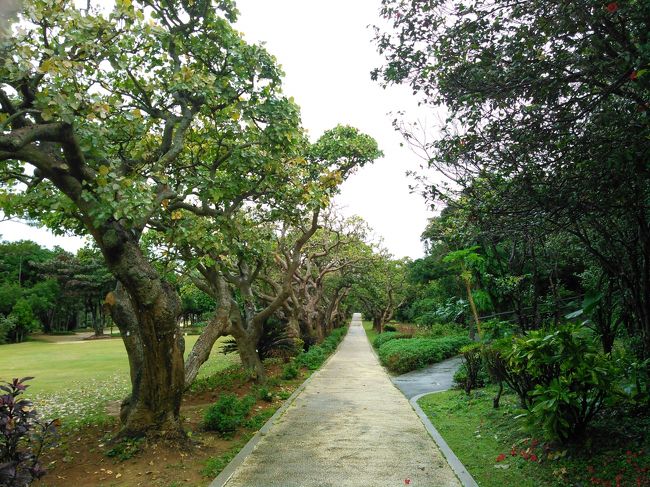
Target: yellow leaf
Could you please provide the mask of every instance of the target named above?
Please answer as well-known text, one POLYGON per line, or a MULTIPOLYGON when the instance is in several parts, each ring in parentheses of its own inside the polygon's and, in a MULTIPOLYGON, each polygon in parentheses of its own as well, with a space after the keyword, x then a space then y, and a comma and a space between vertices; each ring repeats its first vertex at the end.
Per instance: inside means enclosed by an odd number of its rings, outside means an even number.
POLYGON ((161 203, 161 204, 165 210, 166 209, 167 209, 169 204, 169 200, 167 199, 163 199, 161 203))
POLYGON ((53 72, 55 71, 55 63, 53 59, 51 58, 47 58, 49 59, 44 60, 39 67, 40 72, 44 73, 53 72))
POLYGON ((142 112, 138 109, 134 109, 132 112, 133 115, 137 118, 142 118, 142 112))
POLYGON ((237 121, 239 120, 241 116, 239 112, 235 112, 231 114, 231 118, 233 121, 237 121))
POLYGON ((108 174, 110 170, 108 166, 102 165, 99 167, 99 171, 100 175, 104 176, 108 175, 108 174))
POLYGON ((182 213, 180 210, 176 210, 172 212, 171 217, 172 220, 178 220, 182 218, 182 213))

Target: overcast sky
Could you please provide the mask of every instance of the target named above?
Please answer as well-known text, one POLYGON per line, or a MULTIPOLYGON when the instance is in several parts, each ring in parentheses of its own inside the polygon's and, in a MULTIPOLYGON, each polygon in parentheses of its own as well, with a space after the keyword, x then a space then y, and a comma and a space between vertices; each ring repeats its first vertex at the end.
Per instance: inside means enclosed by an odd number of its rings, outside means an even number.
MULTIPOLYGON (((370 79, 370 71, 382 63, 371 40, 373 34, 370 26, 379 20, 380 0, 330 0, 326 2, 310 0, 238 0, 237 4, 241 13, 237 28, 243 32, 249 42, 265 42, 268 50, 275 56, 286 74, 284 88, 286 94, 294 97, 301 108, 303 123, 313 138, 338 124, 349 124, 374 137, 385 154, 381 160, 360 170, 344 183, 341 194, 335 200, 347 215, 357 214, 364 218, 383 240, 385 246, 397 257, 420 257, 423 253, 420 236, 431 214, 420 196, 409 192, 409 179, 404 172, 417 169, 421 161, 405 147, 400 147, 401 136, 392 129, 390 112, 405 110, 415 118, 418 113, 416 100, 406 88, 398 87, 385 90, 370 79)), ((80 239, 55 237, 45 230, 32 228, 16 222, 0 222, 0 234, 5 240, 32 239, 49 246, 59 245, 73 251, 81 245, 80 239)))

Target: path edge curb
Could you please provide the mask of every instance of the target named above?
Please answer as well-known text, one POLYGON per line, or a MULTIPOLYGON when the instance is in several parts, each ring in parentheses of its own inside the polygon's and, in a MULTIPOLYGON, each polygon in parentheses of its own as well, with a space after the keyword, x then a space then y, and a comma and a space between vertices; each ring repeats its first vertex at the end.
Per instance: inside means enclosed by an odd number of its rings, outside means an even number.
POLYGON ((428 432, 433 439, 460 481, 463 487, 478 487, 478 484, 452 450, 424 412, 417 402, 422 397, 437 393, 447 391, 432 391, 419 394, 409 399, 409 402, 423 423, 428 432))
POLYGON ((318 369, 312 372, 310 376, 306 378, 283 404, 276 411, 271 417, 254 435, 244 446, 238 453, 207 487, 224 487, 238 468, 253 451, 257 445, 268 432, 275 423, 291 405, 312 379, 315 376, 320 372, 331 359, 335 356, 348 333, 350 328, 350 324, 348 324, 346 333, 333 352, 318 369))

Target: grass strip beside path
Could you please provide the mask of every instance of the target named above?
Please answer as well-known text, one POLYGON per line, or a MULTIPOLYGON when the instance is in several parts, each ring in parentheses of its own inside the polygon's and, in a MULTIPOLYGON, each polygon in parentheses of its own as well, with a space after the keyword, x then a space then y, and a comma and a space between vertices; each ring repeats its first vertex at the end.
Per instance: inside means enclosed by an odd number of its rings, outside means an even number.
POLYGON ((576 486, 643 487, 650 486, 650 440, 648 418, 643 416, 626 420, 622 417, 604 418, 598 423, 599 429, 593 432, 592 440, 586 444, 569 446, 547 445, 524 430, 522 420, 514 419, 519 412, 516 396, 512 394, 503 394, 500 409, 494 409, 491 402, 496 388, 488 387, 474 392, 468 397, 463 391, 453 390, 427 395, 417 402, 456 455, 481 487, 515 487, 576 486))

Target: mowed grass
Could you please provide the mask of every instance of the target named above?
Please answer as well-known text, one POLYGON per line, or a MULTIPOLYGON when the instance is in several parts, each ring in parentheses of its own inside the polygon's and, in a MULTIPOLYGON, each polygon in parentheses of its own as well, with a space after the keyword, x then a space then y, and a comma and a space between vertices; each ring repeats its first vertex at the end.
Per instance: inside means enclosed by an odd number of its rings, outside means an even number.
MULTIPOLYGON (((37 394, 57 392, 69 386, 71 381, 98 380, 113 378, 117 375, 128 378, 128 360, 122 339, 117 339, 71 341, 54 343, 36 340, 27 342, 0 346, 0 381, 8 381, 16 377, 35 376, 30 383, 30 393, 37 394)), ((234 363, 237 359, 236 354, 224 355, 219 353, 223 339, 219 340, 215 346, 209 360, 202 368, 199 375, 210 375, 234 363)), ((188 336, 185 340, 185 352, 187 356, 199 336, 188 336)))
MULTIPOLYGON (((83 422, 92 421, 92 417, 98 414, 102 416, 105 403, 123 398, 129 391, 129 371, 127 355, 122 340, 117 339, 69 341, 54 342, 34 340, 23 343, 0 346, 0 383, 27 376, 34 377, 26 394, 34 400, 37 407, 47 417, 59 417, 83 422)), ((231 365, 239 360, 236 354, 223 355, 219 353, 224 338, 217 342, 208 361, 202 366, 199 377, 210 375, 231 365)), ((199 336, 188 336, 185 340, 185 351, 187 356, 199 336)))

